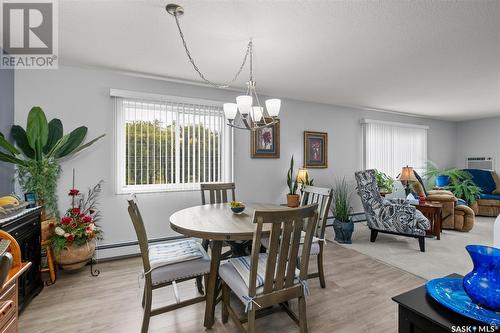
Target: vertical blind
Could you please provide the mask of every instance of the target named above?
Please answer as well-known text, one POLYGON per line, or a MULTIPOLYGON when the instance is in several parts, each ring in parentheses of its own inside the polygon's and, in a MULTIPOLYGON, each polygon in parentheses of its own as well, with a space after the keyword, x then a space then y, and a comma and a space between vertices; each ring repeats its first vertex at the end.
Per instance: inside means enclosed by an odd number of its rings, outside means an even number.
POLYGON ((119 169, 118 182, 122 191, 130 191, 172 189, 191 189, 197 188, 197 184, 204 182, 218 182, 222 181, 227 168, 223 159, 225 143, 223 109, 219 106, 163 101, 152 101, 137 99, 116 97, 118 145, 118 161, 119 169))
POLYGON ((416 125, 365 120, 361 123, 363 127, 364 169, 376 169, 383 172, 392 177, 396 177, 404 166, 411 166, 418 172, 424 170, 427 159, 427 127, 416 125))

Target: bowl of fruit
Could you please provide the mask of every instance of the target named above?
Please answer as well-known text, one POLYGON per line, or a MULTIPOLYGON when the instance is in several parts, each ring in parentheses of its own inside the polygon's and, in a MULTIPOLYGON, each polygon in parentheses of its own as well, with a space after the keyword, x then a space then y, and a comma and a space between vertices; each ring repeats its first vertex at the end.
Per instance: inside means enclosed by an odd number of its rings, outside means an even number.
POLYGON ((234 214, 239 214, 243 212, 245 208, 245 205, 241 202, 235 201, 231 201, 229 205, 234 214))

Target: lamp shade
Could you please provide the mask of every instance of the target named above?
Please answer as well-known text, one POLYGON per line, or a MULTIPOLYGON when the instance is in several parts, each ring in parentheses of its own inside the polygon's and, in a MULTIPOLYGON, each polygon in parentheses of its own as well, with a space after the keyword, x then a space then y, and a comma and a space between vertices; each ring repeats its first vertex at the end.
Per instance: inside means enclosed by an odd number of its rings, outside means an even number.
POLYGON ((304 184, 309 177, 308 172, 309 171, 305 168, 299 168, 298 173, 296 179, 297 183, 299 183, 304 184))
POLYGON ((400 181, 417 181, 416 176, 415 178, 414 172, 412 167, 406 166, 407 167, 403 167, 399 178, 400 181))
POLYGON ((263 108, 258 106, 254 106, 253 108, 252 106, 252 118, 254 122, 257 122, 261 121, 263 114, 263 108))
POLYGON ((265 101, 266 107, 269 116, 274 117, 278 116, 280 111, 281 101, 280 99, 269 99, 265 101))
POLYGON ((238 110, 237 104, 233 103, 224 103, 223 105, 224 113, 227 119, 232 120, 235 118, 238 110))
POLYGON ((241 95, 236 98, 236 103, 240 112, 240 113, 245 115, 249 113, 251 110, 253 100, 252 96, 248 95, 241 95))

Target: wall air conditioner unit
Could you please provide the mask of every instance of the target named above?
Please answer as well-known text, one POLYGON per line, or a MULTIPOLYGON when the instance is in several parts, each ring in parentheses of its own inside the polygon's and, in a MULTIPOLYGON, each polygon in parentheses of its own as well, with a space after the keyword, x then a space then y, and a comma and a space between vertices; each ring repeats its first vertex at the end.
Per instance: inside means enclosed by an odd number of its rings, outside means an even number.
POLYGON ((466 168, 469 169, 478 169, 494 171, 494 159, 491 157, 468 157, 466 160, 466 168))

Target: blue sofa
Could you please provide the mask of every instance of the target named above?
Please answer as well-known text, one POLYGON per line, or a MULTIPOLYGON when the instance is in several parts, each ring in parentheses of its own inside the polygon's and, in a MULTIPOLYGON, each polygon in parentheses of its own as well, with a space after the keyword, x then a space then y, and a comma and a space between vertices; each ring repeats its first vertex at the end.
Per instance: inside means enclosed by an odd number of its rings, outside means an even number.
POLYGON ((475 211, 476 215, 495 217, 500 214, 500 179, 495 171, 491 171, 475 169, 464 169, 472 175, 472 179, 475 184, 483 190, 477 202, 477 207, 472 207, 475 211))

